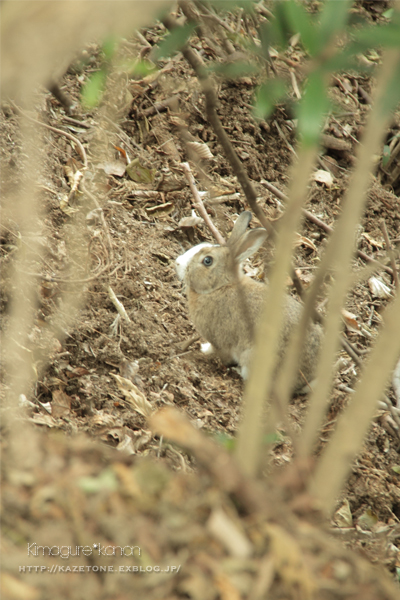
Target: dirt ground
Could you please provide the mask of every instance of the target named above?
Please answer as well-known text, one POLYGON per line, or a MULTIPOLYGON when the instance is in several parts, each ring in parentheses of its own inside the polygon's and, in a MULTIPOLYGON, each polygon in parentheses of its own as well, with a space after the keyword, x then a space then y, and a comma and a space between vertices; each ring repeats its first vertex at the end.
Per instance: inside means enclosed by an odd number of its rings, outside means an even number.
MULTIPOLYGON (((228 442, 238 429, 244 385, 238 374, 215 359, 204 358, 199 351, 201 339, 186 343, 197 335, 188 316, 186 301, 174 267, 175 258, 195 243, 214 240, 204 224, 184 228, 180 220, 191 216, 192 196, 179 164, 188 159, 186 141, 206 144, 213 157, 192 165, 199 189, 206 192, 205 205, 220 233, 227 237, 238 214, 249 206, 205 116, 204 102, 197 79, 180 54, 161 62, 163 69, 158 78, 130 78, 120 68, 115 76, 115 95, 108 91, 104 102, 117 117, 117 126, 108 120, 104 107, 85 111, 80 104, 80 91, 91 72, 103 64, 99 47, 89 46, 80 60, 70 68, 59 85, 75 102, 71 117, 52 94, 42 89, 28 115, 57 129, 71 133, 84 145, 89 163, 84 184, 90 195, 77 194, 66 204, 71 184, 69 174, 83 167, 76 144, 52 129, 42 129, 43 148, 39 152, 44 166, 39 182, 43 211, 40 222, 32 225, 32 236, 40 236, 44 261, 32 261, 32 274, 36 283, 37 318, 31 333, 29 351, 40 346, 57 311, 63 310, 62 295, 82 293, 68 282, 71 272, 83 285, 83 299, 76 322, 54 338, 49 362, 44 366, 37 360, 40 377, 20 415, 40 429, 61 430, 70 439, 81 432, 129 454, 162 458, 178 473, 197 469, 193 459, 168 444, 162 445, 151 436, 144 416, 135 411, 113 375, 129 376, 154 409, 171 405, 179 407, 199 429, 228 442), (87 260, 81 263, 74 241, 74 228, 79 229, 87 260), (129 161, 138 158, 134 180, 126 173, 124 154, 115 147, 124 149, 129 161), (118 315, 109 286, 125 308, 129 322, 118 315), (103 208, 104 223, 97 208, 103 208)), ((338 537, 398 578, 400 570, 400 501, 399 440, 386 429, 379 414, 370 431, 363 451, 358 458, 338 508, 348 505, 349 513, 337 513, 332 526, 338 537)), ((258 79, 244 76, 236 81, 218 79, 219 117, 259 194, 259 203, 272 221, 280 217, 281 203, 262 184, 266 180, 285 192, 296 132, 288 108, 280 105, 268 123, 256 121, 250 109, 258 79)), ((328 159, 335 177, 331 186, 313 180, 307 209, 330 227, 336 220, 354 161, 354 153, 366 117, 372 81, 353 74, 340 74, 331 89, 336 111, 326 124, 325 135, 343 144, 334 150, 327 137, 321 155, 321 165, 328 159)), ((386 253, 380 222, 384 219, 391 242, 400 243, 400 178, 393 179, 396 163, 385 169, 379 169, 371 188, 370 197, 359 238, 359 249, 385 263, 386 253)), ((23 156, 19 132, 22 117, 11 103, 3 104, 0 121, 3 198, 24 181, 21 172, 23 156)), ((349 295, 346 308, 368 329, 369 336, 347 331, 348 339, 360 349, 367 349, 376 334, 384 301, 373 296, 366 281, 360 282, 349 295)), ((13 285, 11 277, 14 254, 19 251, 18 224, 5 210, 1 230, 1 320, 3 335, 7 335, 9 298, 13 285)), ((310 282, 324 248, 326 232, 306 219, 295 254, 295 268, 305 288, 310 282)), ((344 353, 347 363, 337 375, 320 444, 325 442, 354 385, 357 370, 344 353)), ((282 426, 275 442, 266 448, 268 470, 291 462, 292 448, 282 426)), ((9 482, 4 485, 6 508, 13 505, 13 519, 22 523, 27 500, 9 482)), ((267 243, 246 268, 258 277, 266 277, 274 249, 267 243)), ((290 418, 297 427, 302 427, 308 397, 295 397, 290 407, 290 418)), ((151 49, 134 38, 123 43, 118 55, 132 58, 151 49)), ((152 46, 162 33, 161 25, 141 32, 152 46)), ((288 57, 300 71, 302 52, 295 46, 288 57)), ((195 576, 181 597, 208 597, 195 592, 195 576)), ((193 42, 206 61, 212 58, 212 51, 197 41, 193 42)), ((397 115, 388 134, 388 141, 400 132, 400 119, 397 115)), ((288 75, 287 63, 276 58, 277 71, 288 75)), ((187 483, 174 491, 184 501, 187 483)), ((383 271, 378 275, 390 286, 390 277, 383 271)), ((362 260, 356 260, 354 270, 363 268, 362 260)), ((64 443, 55 437, 52 448, 64 443)), ((6 548, 12 548, 6 534, 6 548)))

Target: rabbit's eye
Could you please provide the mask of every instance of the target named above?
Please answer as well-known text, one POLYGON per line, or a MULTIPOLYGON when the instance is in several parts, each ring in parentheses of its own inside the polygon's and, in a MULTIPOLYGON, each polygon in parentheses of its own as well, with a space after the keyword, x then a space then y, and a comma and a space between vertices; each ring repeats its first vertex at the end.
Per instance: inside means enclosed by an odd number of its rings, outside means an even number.
POLYGON ((213 258, 211 256, 207 256, 202 260, 203 264, 207 267, 212 265, 213 261, 213 258))

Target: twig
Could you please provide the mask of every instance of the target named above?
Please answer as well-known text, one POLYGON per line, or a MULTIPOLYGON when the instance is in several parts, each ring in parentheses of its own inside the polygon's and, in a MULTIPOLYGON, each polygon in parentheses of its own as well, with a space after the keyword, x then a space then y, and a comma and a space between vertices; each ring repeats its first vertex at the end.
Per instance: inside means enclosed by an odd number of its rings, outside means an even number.
MULTIPOLYGON (((248 202, 254 213, 265 229, 272 235, 274 231, 271 224, 265 216, 261 208, 257 203, 257 195, 244 167, 232 145, 229 138, 222 125, 216 110, 217 98, 214 88, 205 68, 204 64, 198 53, 187 45, 182 50, 183 55, 195 72, 202 87, 205 96, 207 117, 215 132, 235 175, 238 179, 248 202)), ((172 18, 168 17, 165 21, 166 26, 172 30, 175 26, 175 22, 172 18)))
POLYGON ((237 497, 246 513, 256 511, 268 514, 271 508, 265 488, 242 473, 233 457, 221 446, 217 444, 192 426, 184 415, 174 408, 164 408, 152 414, 148 420, 150 427, 155 434, 161 435, 193 453, 199 462, 214 479, 223 490, 237 497))
POLYGON ((357 366, 361 368, 363 364, 359 357, 357 353, 357 351, 349 341, 342 335, 341 334, 340 339, 343 348, 352 359, 353 359, 357 366))
POLYGON ((172 107, 175 103, 178 106, 179 97, 176 94, 162 101, 157 102, 150 107, 146 109, 139 113, 139 116, 148 117, 157 113, 165 111, 172 107))
POLYGON ((136 30, 135 33, 136 36, 141 43, 147 48, 152 48, 152 46, 151 45, 141 33, 139 30, 136 30))
POLYGON ((301 99, 301 94, 298 85, 294 70, 293 69, 289 69, 290 77, 292 85, 293 90, 297 99, 301 99))
POLYGON ((110 285, 108 288, 109 296, 116 309, 120 316, 128 322, 132 322, 128 315, 125 308, 121 302, 119 301, 111 287, 110 285))
POLYGON ((110 264, 114 263, 113 262, 114 256, 113 246, 111 237, 107 223, 106 223, 103 210, 98 202, 96 197, 86 188, 82 181, 81 187, 82 191, 89 197, 98 209, 100 209, 99 213, 102 225, 106 235, 110 253, 110 264))
POLYGON ((73 112, 74 102, 70 96, 65 92, 61 89, 57 82, 53 81, 47 85, 48 89, 58 101, 66 111, 69 115, 73 112))
POLYGON ((226 243, 224 239, 212 222, 206 210, 198 192, 193 175, 190 168, 189 163, 185 162, 180 164, 184 172, 185 176, 188 181, 192 194, 194 198, 194 205, 203 219, 212 234, 218 243, 218 244, 223 245, 226 243))
POLYGON ((79 121, 79 120, 68 116, 64 116, 63 115, 62 120, 77 126, 80 127, 82 127, 86 129, 89 129, 93 126, 83 121, 79 121))
POLYGON ((275 119, 273 122, 277 130, 279 135, 289 150, 296 158, 297 156, 296 152, 293 147, 287 139, 285 135, 279 125, 275 119))
POLYGON ((142 146, 141 146, 135 142, 132 138, 128 136, 124 130, 116 123, 111 119, 105 115, 103 113, 102 118, 105 120, 117 130, 119 138, 128 145, 131 145, 139 150, 143 150, 142 146))
POLYGON ((215 37, 209 26, 203 24, 203 23, 200 15, 196 9, 193 3, 187 0, 179 0, 179 7, 189 22, 196 23, 196 32, 199 38, 204 41, 206 45, 210 48, 215 55, 225 60, 226 58, 226 53, 214 42, 216 40, 210 39, 215 37), (211 36, 209 35, 209 31, 211 31, 211 36))
MULTIPOLYGON (((199 340, 200 340, 200 336, 197 335, 192 337, 188 340, 186 340, 178 345, 179 348, 181 352, 186 353, 186 352, 191 345, 199 340)), ((181 354, 175 356, 172 358, 176 358, 177 356, 181 356, 181 354)))
MULTIPOLYGON (((201 17, 207 19, 207 18, 212 20, 225 29, 231 34, 235 34, 235 30, 230 27, 226 22, 217 15, 214 13, 203 4, 202 3, 200 7, 199 8, 207 14, 204 14, 204 13, 200 15, 201 17)), ((168 25, 167 26, 169 29, 168 25)))
POLYGON ((382 219, 381 224, 381 229, 383 233, 388 254, 392 268, 393 272, 393 279, 396 289, 399 290, 399 279, 397 271, 397 267, 394 254, 389 238, 385 221, 386 220, 382 219))
POLYGON ((87 169, 88 165, 87 156, 84 148, 81 142, 76 137, 69 133, 57 128, 53 127, 42 122, 28 115, 25 111, 18 107, 15 103, 11 102, 12 106, 16 109, 16 111, 30 121, 41 126, 50 130, 69 139, 74 142, 77 146, 80 155, 83 162, 83 168, 87 169))
MULTIPOLYGON (((328 225, 321 220, 312 213, 303 208, 304 214, 308 220, 316 225, 322 229, 327 233, 332 234, 334 229, 328 225)), ((393 276, 393 270, 360 250, 356 251, 357 256, 369 263, 374 264, 378 267, 384 270, 388 273, 393 276)), ((261 183, 272 193, 279 199, 285 202, 289 201, 288 200, 287 196, 272 184, 265 180, 262 180, 261 183)))

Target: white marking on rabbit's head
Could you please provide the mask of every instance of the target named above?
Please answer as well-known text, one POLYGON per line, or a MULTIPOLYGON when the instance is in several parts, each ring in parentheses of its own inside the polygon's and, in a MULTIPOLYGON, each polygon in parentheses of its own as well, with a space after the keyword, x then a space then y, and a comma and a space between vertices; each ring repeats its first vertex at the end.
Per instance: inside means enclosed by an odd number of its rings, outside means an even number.
POLYGON ((178 257, 175 262, 175 266, 178 277, 181 281, 185 278, 186 271, 189 263, 195 254, 203 248, 208 247, 213 247, 213 244, 205 242, 195 246, 191 248, 183 254, 178 257))
POLYGON ((237 276, 236 274, 237 266, 228 246, 216 246, 200 248, 191 258, 186 267, 184 278, 184 282, 189 290, 198 294, 209 294, 225 286, 237 282, 237 276))

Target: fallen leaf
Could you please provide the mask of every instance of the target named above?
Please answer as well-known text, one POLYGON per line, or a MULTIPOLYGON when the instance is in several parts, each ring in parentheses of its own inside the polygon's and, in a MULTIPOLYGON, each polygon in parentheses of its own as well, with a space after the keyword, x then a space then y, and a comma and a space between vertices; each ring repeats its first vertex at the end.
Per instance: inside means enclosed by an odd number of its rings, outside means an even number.
POLYGON ((376 514, 370 509, 367 509, 367 510, 363 512, 357 520, 357 525, 363 530, 369 531, 373 529, 374 527, 378 522, 378 518, 376 514))
POLYGON ((392 381, 393 388, 397 399, 397 408, 400 408, 400 358, 396 365, 393 372, 392 381))
POLYGON ((357 321, 357 316, 352 313, 344 309, 342 309, 341 313, 344 321, 348 330, 353 332, 360 333, 360 327, 357 321))
POLYGON ((383 247, 383 243, 375 240, 367 233, 365 232, 364 231, 361 235, 373 246, 379 249, 382 249, 383 247))
POLYGON ((213 155, 210 150, 206 143, 198 142, 187 142, 187 146, 197 154, 199 158, 204 159, 212 159, 213 155))
POLYGON ((150 214, 158 213, 161 215, 165 215, 169 214, 173 211, 174 207, 174 205, 171 201, 166 203, 162 204, 151 207, 146 207, 146 212, 150 214))
POLYGON ((328 171, 327 171, 320 169, 315 172, 313 176, 313 179, 318 182, 323 184, 328 188, 332 187, 332 186, 334 182, 332 174, 328 171))
POLYGON ((203 219, 195 215, 194 216, 188 217, 184 217, 179 221, 178 226, 178 227, 183 228, 194 227, 203 223, 205 223, 203 219))
POLYGON ((371 277, 368 281, 369 287, 371 292, 373 296, 380 298, 391 298, 392 294, 390 288, 383 282, 379 279, 375 277, 371 277))
POLYGON ((122 392, 126 399, 136 411, 140 414, 145 417, 149 417, 153 414, 154 410, 152 406, 148 401, 143 393, 138 389, 136 385, 129 380, 116 374, 111 374, 116 379, 119 390, 122 392))
POLYGON ((98 168, 102 169, 107 175, 114 175, 120 177, 124 175, 127 170, 127 166, 123 162, 118 160, 108 161, 103 163, 97 164, 98 168))
POLYGON ((335 513, 333 519, 337 526, 341 528, 353 528, 353 519, 349 502, 346 498, 342 505, 335 513))
POLYGON ((53 417, 56 418, 67 416, 70 412, 71 402, 71 398, 62 390, 58 389, 53 391, 52 395, 51 412, 53 417))
POLYGON ((296 246, 298 246, 302 245, 309 248, 314 251, 318 251, 314 243, 308 238, 304 236, 297 234, 296 246))
POLYGON ((36 424, 41 425, 45 425, 49 427, 50 428, 56 427, 57 425, 55 419, 51 416, 47 414, 34 414, 29 420, 36 424))
POLYGON ((126 171, 129 177, 134 181, 138 183, 153 183, 156 173, 156 169, 150 169, 141 165, 138 158, 137 158, 132 161, 126 166, 126 171))

